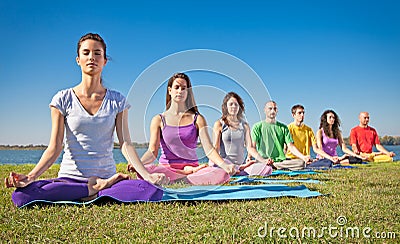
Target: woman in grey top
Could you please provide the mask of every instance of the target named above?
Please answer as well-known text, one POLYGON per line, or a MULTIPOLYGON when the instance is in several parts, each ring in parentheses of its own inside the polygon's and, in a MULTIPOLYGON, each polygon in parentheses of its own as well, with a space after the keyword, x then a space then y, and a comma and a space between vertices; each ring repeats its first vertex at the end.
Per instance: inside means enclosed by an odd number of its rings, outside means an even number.
MULTIPOLYGON (((256 175, 265 176, 271 174, 272 168, 267 164, 267 160, 260 156, 255 148, 252 147, 250 129, 249 125, 243 120, 244 108, 244 104, 242 98, 237 94, 233 92, 229 92, 223 99, 222 108, 222 115, 220 119, 215 122, 213 129, 213 140, 214 146, 224 160, 237 166, 237 174, 242 175, 256 175), (255 160, 250 160, 252 159, 245 160, 245 149, 247 150, 248 154, 255 158, 255 160)), ((210 161, 210 165, 214 165, 212 161, 210 161)))
POLYGON ((91 198, 98 196, 107 196, 124 201, 147 200, 159 200, 162 196, 162 190, 149 183, 162 184, 168 181, 164 174, 150 174, 143 166, 130 140, 127 115, 129 107, 124 96, 118 92, 108 89, 104 87, 101 78, 102 71, 107 62, 106 45, 103 39, 98 34, 88 33, 80 38, 77 47, 77 56, 76 61, 81 69, 81 82, 75 87, 58 92, 53 98, 50 104, 52 126, 50 142, 36 166, 27 175, 11 172, 9 177, 5 179, 6 187, 17 187, 11 196, 15 205, 19 207, 34 201, 74 201, 91 198), (127 160, 146 181, 140 180, 131 180, 129 175, 116 172, 116 167, 112 155, 114 132, 116 132, 123 153, 127 160), (57 159, 63 148, 64 134, 65 138, 64 153, 59 173, 58 178, 46 180, 37 180, 57 159))

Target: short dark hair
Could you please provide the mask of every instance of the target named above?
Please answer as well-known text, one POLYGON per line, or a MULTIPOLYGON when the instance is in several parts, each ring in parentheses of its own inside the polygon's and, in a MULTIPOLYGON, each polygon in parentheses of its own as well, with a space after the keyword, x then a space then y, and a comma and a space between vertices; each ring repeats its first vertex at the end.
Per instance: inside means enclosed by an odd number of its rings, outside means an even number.
POLYGON ((295 114, 297 109, 303 109, 304 111, 304 106, 300 104, 295 104, 297 105, 294 105, 291 109, 292 114, 294 115, 295 114))

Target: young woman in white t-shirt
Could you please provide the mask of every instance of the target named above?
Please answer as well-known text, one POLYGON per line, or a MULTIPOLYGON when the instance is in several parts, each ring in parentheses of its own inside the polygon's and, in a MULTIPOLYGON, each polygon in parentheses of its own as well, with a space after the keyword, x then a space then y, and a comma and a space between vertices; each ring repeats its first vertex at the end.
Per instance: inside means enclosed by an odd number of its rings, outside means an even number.
POLYGON ((77 55, 76 62, 81 67, 82 81, 75 87, 58 92, 53 98, 50 104, 52 123, 50 142, 36 166, 27 175, 11 172, 9 177, 5 179, 6 187, 17 187, 12 196, 14 204, 19 207, 36 200, 53 201, 69 200, 74 201, 102 196, 109 196, 123 201, 146 200, 159 200, 162 196, 162 190, 151 184, 163 184, 169 182, 164 174, 157 173, 151 174, 144 168, 130 140, 128 125, 128 105, 124 96, 103 86, 101 76, 103 68, 107 64, 106 44, 99 34, 88 33, 80 38, 77 47, 77 55), (116 172, 115 163, 112 156, 114 130, 116 132, 121 149, 129 164, 134 166, 136 171, 142 176, 144 180, 131 180, 129 175, 116 172), (47 180, 37 180, 58 158, 63 148, 64 134, 65 136, 64 154, 61 164, 58 178, 47 180))

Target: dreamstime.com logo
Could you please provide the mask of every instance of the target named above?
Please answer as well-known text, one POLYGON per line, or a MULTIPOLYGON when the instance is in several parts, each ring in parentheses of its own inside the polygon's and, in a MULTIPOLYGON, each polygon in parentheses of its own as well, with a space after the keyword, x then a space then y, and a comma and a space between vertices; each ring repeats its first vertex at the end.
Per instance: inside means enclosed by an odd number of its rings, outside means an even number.
POLYGON ((329 237, 334 239, 337 238, 355 238, 378 239, 396 239, 396 232, 381 232, 373 231, 372 228, 368 227, 351 226, 347 225, 347 218, 344 216, 339 216, 336 220, 336 224, 334 225, 325 226, 316 228, 307 226, 301 228, 295 227, 286 228, 286 227, 270 227, 266 221, 263 226, 259 227, 257 234, 257 237, 262 238, 282 238, 280 239, 293 238, 297 239, 300 238, 307 238, 316 239, 329 237))

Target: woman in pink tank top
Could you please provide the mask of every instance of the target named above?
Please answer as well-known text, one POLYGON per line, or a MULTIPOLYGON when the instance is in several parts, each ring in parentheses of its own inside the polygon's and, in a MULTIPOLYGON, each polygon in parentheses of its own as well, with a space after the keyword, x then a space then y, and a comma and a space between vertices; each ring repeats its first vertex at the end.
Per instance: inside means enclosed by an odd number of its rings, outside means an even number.
POLYGON ((163 173, 169 178, 171 183, 179 180, 183 180, 187 183, 197 185, 223 184, 229 180, 231 175, 237 173, 234 165, 226 163, 219 155, 212 145, 207 129, 207 124, 205 119, 198 111, 194 98, 189 77, 183 73, 176 73, 169 79, 167 88, 166 101, 166 111, 153 117, 150 127, 150 136, 149 147, 146 153, 142 156, 141 160, 145 165, 147 170, 152 173, 163 173), (209 167, 205 164, 199 165, 196 153, 197 143, 198 138, 200 138, 203 148, 208 158, 217 164, 220 168, 214 167, 209 167), (161 146, 161 154, 158 165, 152 163, 157 159, 158 151, 161 146))

